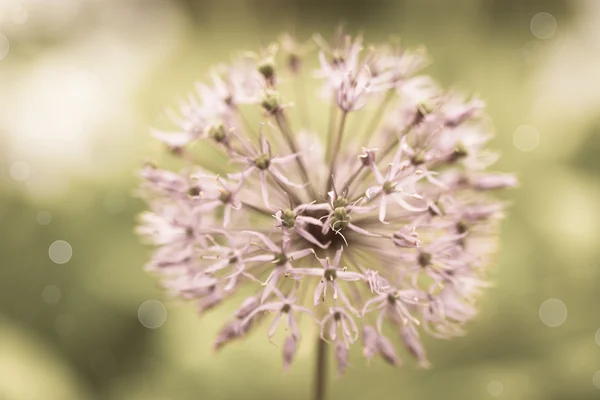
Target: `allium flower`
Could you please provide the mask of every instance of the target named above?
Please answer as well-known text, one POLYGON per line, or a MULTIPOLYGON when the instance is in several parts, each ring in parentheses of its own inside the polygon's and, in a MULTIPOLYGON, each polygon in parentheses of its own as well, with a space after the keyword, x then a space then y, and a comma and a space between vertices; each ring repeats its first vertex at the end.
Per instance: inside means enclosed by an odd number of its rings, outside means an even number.
POLYGON ((155 131, 155 135, 181 160, 182 172, 170 172, 151 165, 143 168, 141 192, 152 210, 143 214, 138 231, 158 247, 148 267, 161 276, 165 287, 175 295, 194 300, 203 312, 225 301, 239 302, 239 307, 221 331, 214 345, 216 349, 258 330, 265 321, 272 321, 267 336, 273 339, 282 318, 288 331, 281 343, 285 366, 290 365, 302 340, 301 327, 313 323, 322 340, 332 344, 340 374, 350 365, 350 347, 362 344, 367 360, 378 355, 393 366, 401 364, 401 346, 423 367, 430 366, 421 339, 423 332, 444 339, 463 334, 463 325, 476 315, 476 299, 487 286, 485 276, 497 243, 496 227, 504 206, 487 192, 516 185, 514 176, 486 171, 496 157, 484 147, 491 136, 481 101, 443 92, 430 78, 417 73, 427 62, 422 51, 410 52, 395 46, 378 45, 363 49, 363 39, 340 35, 331 44, 317 36, 319 71, 306 73, 310 48, 285 35, 280 52, 274 44, 265 50, 245 55, 228 66, 219 66, 173 117, 178 128, 175 132, 155 131), (303 85, 293 83, 311 76, 322 81, 322 91, 327 95, 322 108, 329 109, 329 128, 315 128, 312 142, 306 134, 316 121, 306 125, 307 109, 300 109, 303 85), (290 81, 297 94, 288 96, 290 81))

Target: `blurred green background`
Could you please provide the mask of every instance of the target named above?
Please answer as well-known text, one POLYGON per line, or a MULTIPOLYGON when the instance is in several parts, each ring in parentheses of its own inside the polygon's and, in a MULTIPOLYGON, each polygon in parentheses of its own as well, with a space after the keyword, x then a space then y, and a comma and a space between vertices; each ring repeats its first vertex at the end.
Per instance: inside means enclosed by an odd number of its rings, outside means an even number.
POLYGON ((421 372, 409 358, 401 369, 392 369, 378 360, 366 366, 357 347, 351 355, 353 365, 344 377, 331 380, 330 399, 440 399, 583 400, 600 398, 600 245, 600 1, 520 0, 269 0, 178 0, 0 0, 0 400, 127 399, 306 399, 311 391, 312 345, 307 337, 290 373, 282 373, 280 352, 261 332, 214 355, 210 347, 215 333, 233 307, 225 306, 199 320, 193 305, 166 298, 154 278, 142 270, 150 254, 133 233, 135 217, 145 206, 130 195, 138 182, 134 172, 146 159, 164 160, 159 144, 149 138, 148 127, 160 121, 162 110, 187 93, 215 62, 226 60, 235 50, 255 50, 287 30, 305 39, 318 30, 327 37, 342 19, 351 32, 362 31, 371 42, 399 34, 408 46, 426 45, 434 61, 427 71, 447 87, 457 86, 483 97, 498 133, 492 145, 503 152, 497 169, 518 174, 522 186, 506 195, 514 203, 503 226, 502 247, 493 287, 482 301, 480 316, 468 326, 468 335, 450 342, 425 339, 434 368, 421 372))

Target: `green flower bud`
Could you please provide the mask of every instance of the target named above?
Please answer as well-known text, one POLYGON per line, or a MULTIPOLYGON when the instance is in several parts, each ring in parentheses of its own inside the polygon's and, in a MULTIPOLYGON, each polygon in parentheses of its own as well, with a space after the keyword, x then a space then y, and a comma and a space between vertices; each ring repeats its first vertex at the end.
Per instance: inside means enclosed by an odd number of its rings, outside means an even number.
POLYGON ((296 217, 294 211, 290 209, 287 209, 282 212, 281 218, 283 222, 282 223, 284 226, 288 228, 292 228, 295 224, 295 219, 296 217))
POLYGON ((265 94, 261 103, 261 106, 268 112, 272 114, 276 113, 280 108, 280 101, 278 93, 273 91, 267 91, 265 94))
POLYGON ((269 168, 270 164, 270 159, 268 155, 264 154, 262 154, 254 159, 254 163, 257 168, 261 170, 265 170, 269 168))
POLYGON ((392 182, 385 182, 383 186, 383 192, 386 194, 390 194, 394 192, 395 192, 395 190, 396 184, 392 182))
POLYGON ((209 137, 210 137, 214 140, 219 143, 221 143, 225 141, 227 132, 223 124, 217 124, 210 127, 208 133, 209 137))

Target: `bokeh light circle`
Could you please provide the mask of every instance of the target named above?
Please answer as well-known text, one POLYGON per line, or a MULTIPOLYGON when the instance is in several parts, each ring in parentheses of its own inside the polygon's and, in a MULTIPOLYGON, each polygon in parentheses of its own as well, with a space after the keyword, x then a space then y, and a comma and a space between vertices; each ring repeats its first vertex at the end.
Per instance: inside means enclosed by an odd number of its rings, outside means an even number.
POLYGON ((11 165, 10 170, 10 175, 15 181, 22 182, 28 179, 30 174, 30 168, 28 164, 22 161, 16 161, 11 165))
POLYGON ((43 225, 49 225, 52 219, 52 216, 50 212, 46 211, 39 211, 36 217, 38 224, 43 225))
POLYGON ((28 21, 29 15, 28 11, 24 6, 20 5, 15 5, 11 11, 10 14, 11 18, 14 24, 21 25, 28 21))
POLYGON ((50 245, 49 250, 49 256, 51 260, 57 264, 63 264, 68 262, 71 258, 73 253, 71 245, 67 242, 63 240, 57 240, 50 245))
POLYGON ((0 61, 6 57, 9 51, 10 45, 8 38, 7 38, 4 34, 0 33, 0 61))
POLYGON ((516 148, 520 150, 525 152, 529 152, 534 150, 538 147, 540 139, 538 130, 534 127, 529 125, 521 125, 514 131, 513 136, 513 143, 516 148))
POLYGON ((595 387, 599 389, 600 389, 600 369, 599 371, 595 371, 597 372, 593 375, 592 381, 595 387))
POLYGON ((541 304, 539 311, 539 317, 542 322, 546 325, 550 327, 557 327, 563 324, 567 317, 567 308, 565 304, 561 300, 553 298, 554 299, 548 299, 541 304))
POLYGON ((490 381, 487 387, 487 390, 490 395, 494 397, 498 397, 499 396, 503 393, 504 389, 503 384, 496 380, 492 380, 494 381, 490 381))
POLYGON ((152 329, 156 329, 162 326, 166 321, 167 315, 167 311, 164 305, 160 301, 154 300, 148 300, 141 304, 138 310, 138 318, 141 324, 147 328, 152 329))
POLYGON ((58 303, 61 299, 62 298, 62 294, 61 289, 54 285, 48 285, 43 289, 42 293, 42 297, 45 302, 50 305, 54 305, 58 303))
POLYGON ((550 39, 556 33, 557 27, 557 22, 555 18, 552 14, 545 12, 541 12, 534 15, 530 22, 530 29, 533 35, 539 39, 550 39))

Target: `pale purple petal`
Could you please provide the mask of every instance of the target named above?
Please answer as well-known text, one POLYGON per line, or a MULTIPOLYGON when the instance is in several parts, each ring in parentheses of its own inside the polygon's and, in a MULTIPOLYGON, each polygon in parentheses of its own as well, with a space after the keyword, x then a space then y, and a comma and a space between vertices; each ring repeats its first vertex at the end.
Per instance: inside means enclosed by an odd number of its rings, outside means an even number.
POLYGON ((324 291, 327 283, 322 278, 316 287, 313 296, 313 303, 315 306, 319 304, 322 300, 324 296, 324 291))
POLYGON ((306 240, 323 249, 324 249, 328 248, 331 242, 328 242, 324 244, 320 242, 311 234, 307 231, 300 227, 296 227, 295 229, 296 233, 302 237, 306 240))
POLYGON ((293 335, 289 335, 286 339, 284 343, 283 349, 284 369, 289 369, 294 358, 297 350, 297 338, 293 335))
POLYGON ((385 196, 382 196, 380 202, 379 219, 382 223, 386 224, 390 224, 389 223, 385 221, 386 212, 387 208, 387 196, 383 195, 385 196))
POLYGON ((379 335, 378 340, 378 349, 383 359, 390 364, 395 366, 400 364, 400 360, 396 353, 396 351, 394 347, 389 340, 384 335, 379 335))
POLYGON ((418 212, 426 211, 428 208, 426 205, 422 207, 417 207, 410 204, 403 199, 407 195, 396 193, 395 193, 391 195, 391 196, 398 205, 405 209, 409 211, 418 212))
POLYGON ((285 156, 275 157, 271 158, 271 164, 284 164, 293 160, 300 156, 300 153, 296 153, 285 156))
POLYGON ((346 344, 338 340, 335 344, 335 356, 337 364, 338 375, 342 375, 345 371, 348 365, 348 349, 346 344))
POLYGON ((279 246, 278 246, 270 239, 265 235, 261 233, 253 231, 243 231, 242 233, 251 235, 255 236, 261 240, 269 250, 277 254, 280 250, 279 246))
POLYGON ((348 227, 349 228, 355 232, 366 236, 375 237, 381 237, 381 235, 374 233, 372 233, 362 228, 361 228, 354 224, 349 222, 348 227))
POLYGON ((260 172, 261 192, 262 198, 265 205, 267 209, 271 209, 271 207, 269 201, 268 187, 267 178, 267 174, 264 170, 260 172))
POLYGON ((310 248, 306 248, 308 249, 299 250, 294 252, 289 253, 288 256, 290 260, 298 260, 312 254, 315 254, 314 250, 310 248))
POLYGON ((280 312, 276 314, 269 328, 268 332, 268 336, 269 338, 273 337, 279 324, 281 318, 283 314, 281 313, 283 312, 280 312))

